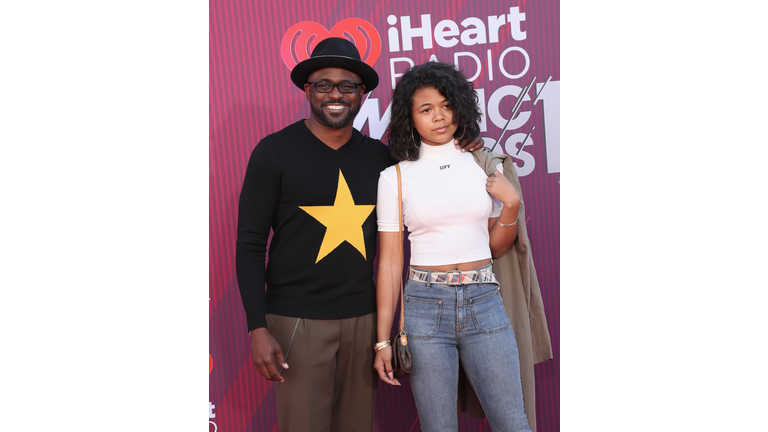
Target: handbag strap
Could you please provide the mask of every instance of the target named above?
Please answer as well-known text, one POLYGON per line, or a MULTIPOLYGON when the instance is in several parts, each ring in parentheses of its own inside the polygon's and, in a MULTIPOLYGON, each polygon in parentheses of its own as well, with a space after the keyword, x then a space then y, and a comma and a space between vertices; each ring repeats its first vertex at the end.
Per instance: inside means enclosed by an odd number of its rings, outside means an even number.
MULTIPOLYGON (((399 164, 396 164, 397 177, 398 183, 398 204, 399 226, 398 249, 400 252, 400 261, 404 261, 403 246, 403 224, 402 201, 402 196, 401 173, 399 164)), ((401 297, 400 302, 401 306, 400 317, 400 323, 399 334, 405 338, 404 323, 404 311, 403 290, 402 275, 399 275, 398 278, 401 297)))

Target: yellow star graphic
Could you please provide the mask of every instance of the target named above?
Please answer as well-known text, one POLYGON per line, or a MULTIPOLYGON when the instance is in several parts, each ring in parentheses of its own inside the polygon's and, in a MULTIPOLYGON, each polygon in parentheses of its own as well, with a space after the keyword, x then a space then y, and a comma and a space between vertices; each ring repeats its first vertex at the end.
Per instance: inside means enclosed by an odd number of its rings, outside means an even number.
POLYGON ((361 253, 365 260, 366 254, 362 225, 374 209, 375 205, 356 205, 343 175, 340 169, 339 179, 335 201, 333 206, 298 206, 313 217, 327 228, 317 257, 316 263, 326 256, 346 240, 361 253))

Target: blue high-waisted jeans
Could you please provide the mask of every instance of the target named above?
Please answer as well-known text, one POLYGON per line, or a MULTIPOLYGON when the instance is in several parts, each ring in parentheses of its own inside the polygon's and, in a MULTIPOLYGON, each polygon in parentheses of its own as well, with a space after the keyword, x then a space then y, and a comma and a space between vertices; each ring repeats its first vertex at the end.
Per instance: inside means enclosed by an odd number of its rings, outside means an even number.
POLYGON ((492 282, 476 283, 453 286, 409 280, 405 288, 405 328, 414 363, 414 369, 409 377, 420 420, 421 428, 424 432, 458 431, 457 400, 459 365, 460 360, 480 401, 493 432, 530 431, 524 411, 518 350, 513 330, 504 308, 498 285, 492 282))

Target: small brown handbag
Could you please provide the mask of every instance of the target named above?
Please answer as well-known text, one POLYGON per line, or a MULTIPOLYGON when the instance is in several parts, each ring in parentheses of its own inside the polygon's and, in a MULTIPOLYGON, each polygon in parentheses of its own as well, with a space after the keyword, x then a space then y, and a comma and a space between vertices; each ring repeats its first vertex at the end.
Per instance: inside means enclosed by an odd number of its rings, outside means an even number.
MULTIPOLYGON (((400 300, 401 307, 400 314, 400 323, 398 335, 392 340, 391 344, 394 348, 392 363, 392 369, 395 377, 400 378, 413 371, 413 361, 410 350, 408 346, 407 336, 404 327, 404 306, 402 277, 401 274, 398 278, 401 297, 400 300)), ((402 206, 402 191, 400 166, 396 164, 397 177, 398 181, 398 205, 400 218, 399 229, 399 248, 402 263, 403 259, 403 237, 402 206)))

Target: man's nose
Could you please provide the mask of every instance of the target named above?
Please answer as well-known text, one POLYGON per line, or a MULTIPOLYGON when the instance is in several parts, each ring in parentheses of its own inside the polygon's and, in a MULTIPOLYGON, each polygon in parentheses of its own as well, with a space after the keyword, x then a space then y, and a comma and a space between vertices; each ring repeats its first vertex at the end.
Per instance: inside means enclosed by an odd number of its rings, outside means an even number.
POLYGON ((331 91, 329 95, 333 98, 335 99, 339 99, 343 97, 344 94, 338 89, 338 86, 334 86, 331 91))

